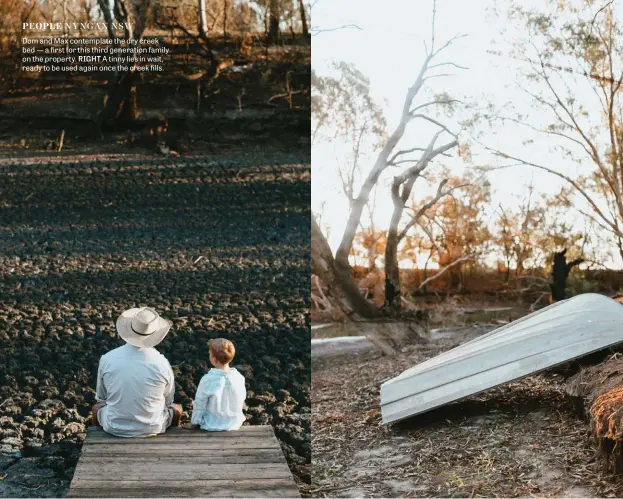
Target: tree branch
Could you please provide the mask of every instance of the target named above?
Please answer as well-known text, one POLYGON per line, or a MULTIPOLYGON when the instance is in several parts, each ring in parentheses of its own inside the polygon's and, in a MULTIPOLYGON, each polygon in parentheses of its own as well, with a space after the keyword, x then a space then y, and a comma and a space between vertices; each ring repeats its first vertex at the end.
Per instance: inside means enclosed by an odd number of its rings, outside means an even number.
POLYGON ((448 180, 444 179, 439 185, 436 195, 428 202, 421 207, 411 219, 398 236, 398 240, 401 241, 412 227, 417 224, 419 225, 419 221, 426 211, 436 204, 440 199, 450 194, 455 190, 466 186, 470 184, 459 185, 451 188, 446 191, 442 191, 443 187, 447 184, 448 180))
POLYGON ((312 35, 316 35, 321 33, 332 32, 344 29, 355 29, 360 31, 364 30, 356 24, 347 24, 338 27, 332 28, 327 28, 323 29, 316 27, 312 27, 311 30, 312 35))
POLYGON ((500 151, 486 146, 482 146, 487 150, 498 156, 517 161, 521 164, 534 167, 542 170, 559 177, 573 186, 586 200, 593 209, 612 231, 620 237, 623 237, 623 234, 612 221, 608 219, 602 211, 588 194, 585 189, 578 184, 578 182, 567 176, 559 172, 544 166, 540 165, 518 158, 509 155, 500 151))
POLYGON ((558 104, 565 112, 573 124, 575 129, 580 135, 586 143, 592 152, 591 156, 593 160, 597 165, 606 180, 616 193, 609 174, 607 170, 601 161, 598 150, 592 140, 591 140, 580 126, 572 112, 562 101, 562 100, 554 88, 545 70, 545 67, 541 56, 539 54, 539 58, 541 62, 542 72, 542 76, 551 92, 558 104))
POLYGON ((454 103, 460 103, 461 101, 457 99, 452 99, 448 100, 436 100, 425 103, 417 106, 411 110, 410 111, 411 115, 412 114, 421 109, 425 108, 429 106, 438 104, 441 105, 446 105, 454 103))
POLYGON ((426 115, 422 114, 412 114, 411 117, 413 119, 419 118, 430 122, 436 125, 454 137, 458 137, 458 135, 449 130, 447 127, 438 121, 426 115))
POLYGON ((457 40, 463 38, 467 36, 467 34, 460 34, 462 35, 457 35, 451 38, 441 47, 438 50, 431 53, 431 56, 434 57, 444 50, 457 40))
POLYGON ((438 63, 430 66, 429 69, 433 69, 439 67, 446 66, 450 66, 455 67, 459 69, 466 70, 470 68, 463 66, 462 66, 452 62, 444 62, 442 63, 438 63))
POLYGON ((438 272, 432 276, 424 280, 418 287, 418 292, 422 289, 430 282, 438 278, 446 272, 446 271, 462 262, 474 259, 475 255, 469 255, 458 258, 446 266, 438 272))
MULTIPOLYGON (((448 146, 445 150, 443 146, 435 150, 434 146, 438 138, 443 131, 442 129, 434 135, 421 158, 418 161, 415 166, 406 170, 400 175, 394 177, 394 185, 401 185, 411 178, 416 178, 426 167, 431 159, 436 155, 450 148, 448 146)), ((455 145, 451 143, 451 148, 455 145)))
POLYGON ((417 151, 426 151, 426 149, 424 148, 419 147, 415 147, 410 149, 405 150, 401 150, 397 152, 389 159, 388 160, 388 164, 396 164, 395 162, 397 158, 401 155, 409 154, 409 153, 417 151))

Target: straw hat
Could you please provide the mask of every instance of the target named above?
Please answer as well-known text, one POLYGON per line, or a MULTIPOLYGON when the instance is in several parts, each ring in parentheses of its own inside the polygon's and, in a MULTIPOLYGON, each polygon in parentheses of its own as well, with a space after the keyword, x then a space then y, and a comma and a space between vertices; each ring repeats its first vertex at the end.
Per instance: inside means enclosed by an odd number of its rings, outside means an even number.
POLYGON ((170 322, 160 317, 158 313, 153 309, 148 307, 134 308, 127 310, 121 314, 116 323, 116 327, 120 337, 130 344, 140 348, 146 348, 153 347, 160 343, 166 336, 171 326, 170 322))

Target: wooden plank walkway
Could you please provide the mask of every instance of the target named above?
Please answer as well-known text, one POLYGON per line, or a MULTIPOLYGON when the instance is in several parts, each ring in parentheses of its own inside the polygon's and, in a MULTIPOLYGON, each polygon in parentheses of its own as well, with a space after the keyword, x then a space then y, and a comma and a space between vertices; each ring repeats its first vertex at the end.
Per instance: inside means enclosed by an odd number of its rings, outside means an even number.
POLYGON ((172 428, 162 435, 143 438, 120 438, 107 434, 100 428, 89 428, 69 491, 69 497, 300 497, 297 486, 289 469, 279 443, 271 426, 244 426, 240 430, 231 432, 209 432, 172 428))

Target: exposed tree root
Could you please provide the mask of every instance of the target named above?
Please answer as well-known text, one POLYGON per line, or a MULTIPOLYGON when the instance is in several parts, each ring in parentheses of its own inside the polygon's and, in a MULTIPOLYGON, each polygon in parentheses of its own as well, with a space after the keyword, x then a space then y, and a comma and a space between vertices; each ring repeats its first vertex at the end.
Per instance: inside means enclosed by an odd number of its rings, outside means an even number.
POLYGON ((568 393, 583 400, 583 406, 589 420, 591 433, 594 437, 596 442, 596 454, 602 461, 606 469, 619 473, 623 471, 623 360, 613 356, 606 362, 585 369, 568 380, 565 388, 568 393))

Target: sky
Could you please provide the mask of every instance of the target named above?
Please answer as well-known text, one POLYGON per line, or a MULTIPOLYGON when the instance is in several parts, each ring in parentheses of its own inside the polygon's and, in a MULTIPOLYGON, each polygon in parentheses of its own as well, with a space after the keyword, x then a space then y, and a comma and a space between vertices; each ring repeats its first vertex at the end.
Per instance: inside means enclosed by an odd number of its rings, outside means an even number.
MULTIPOLYGON (((374 0, 318 0, 312 7, 312 24, 314 28, 312 66, 318 75, 331 75, 331 62, 341 60, 353 63, 371 81, 371 94, 383 107, 390 132, 399 121, 406 90, 412 84, 425 55, 423 42, 431 37, 432 0, 389 0, 382 3, 374 0)), ((438 46, 456 35, 466 35, 446 50, 438 62, 450 61, 469 67, 452 77, 434 79, 435 92, 447 91, 452 97, 457 96, 480 102, 492 102, 499 106, 513 106, 515 111, 530 110, 530 100, 521 89, 516 74, 523 62, 513 58, 490 54, 488 50, 498 50, 506 54, 510 51, 507 40, 518 34, 513 25, 501 21, 491 10, 497 4, 489 0, 438 0, 437 5, 435 34, 438 46)), ((339 244, 348 211, 347 202, 336 179, 337 163, 347 150, 315 140, 312 146, 312 206, 315 213, 322 212, 322 222, 330 226, 329 243, 335 249, 339 244)), ((540 193, 555 194, 564 182, 545 172, 521 166, 506 169, 488 176, 493 188, 492 207, 514 205, 527 191, 527 185, 532 182, 540 193)), ((528 132, 511 125, 488 131, 481 139, 488 145, 559 170, 573 176, 583 168, 562 158, 541 141, 527 147, 521 142, 532 135, 528 132)), ((432 132, 431 128, 417 124, 410 125, 401 146, 425 145, 432 132)), ((387 189, 380 189, 375 219, 376 225, 387 226, 392 208, 387 189)), ((445 160, 455 173, 461 173, 467 167, 460 159, 445 160)), ((415 195, 426 195, 433 191, 422 183, 415 191, 415 195)), ((575 212, 569 212, 569 221, 583 225, 582 218, 575 212)), ((457 119, 447 119, 445 123, 458 132, 457 119)), ((476 156, 474 162, 490 162, 492 157, 476 156)), ((370 153, 365 164, 367 169, 376 155, 370 153)), ((524 6, 541 2, 523 1, 524 6)), ((617 266, 616 261, 610 261, 608 266, 617 266)), ((578 92, 587 92, 586 88, 578 88, 578 92)))

